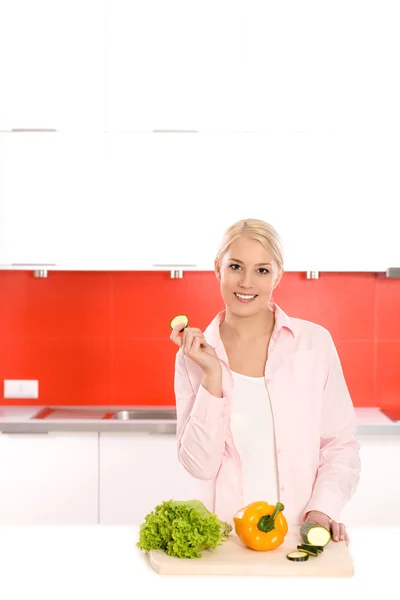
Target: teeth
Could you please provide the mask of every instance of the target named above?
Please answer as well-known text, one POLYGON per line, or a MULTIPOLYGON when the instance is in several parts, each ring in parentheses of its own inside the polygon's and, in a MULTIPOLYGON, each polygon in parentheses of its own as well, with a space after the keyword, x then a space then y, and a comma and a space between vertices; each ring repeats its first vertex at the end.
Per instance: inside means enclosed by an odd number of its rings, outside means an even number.
POLYGON ((250 299, 255 297, 255 295, 251 296, 244 295, 236 293, 234 294, 240 298, 245 299, 250 299))

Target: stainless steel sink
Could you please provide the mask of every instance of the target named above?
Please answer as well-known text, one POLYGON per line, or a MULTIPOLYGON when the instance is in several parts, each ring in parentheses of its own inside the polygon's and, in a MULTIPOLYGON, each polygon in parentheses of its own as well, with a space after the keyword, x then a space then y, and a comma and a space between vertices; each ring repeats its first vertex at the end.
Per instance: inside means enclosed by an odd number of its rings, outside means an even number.
POLYGON ((131 411, 123 410, 115 413, 112 417, 113 419, 124 420, 161 420, 176 421, 176 410, 135 410, 131 411))

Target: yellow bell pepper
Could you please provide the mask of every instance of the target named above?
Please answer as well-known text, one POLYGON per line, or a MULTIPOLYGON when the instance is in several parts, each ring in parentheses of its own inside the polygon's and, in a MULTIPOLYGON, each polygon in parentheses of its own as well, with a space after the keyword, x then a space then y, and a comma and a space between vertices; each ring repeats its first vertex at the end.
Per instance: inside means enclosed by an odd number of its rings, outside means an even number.
POLYGON ((285 516, 283 515, 284 505, 279 502, 275 505, 269 505, 267 502, 259 501, 248 505, 236 513, 233 519, 236 533, 244 545, 253 550, 260 551, 267 551, 275 549, 283 543, 285 535, 288 531, 288 525, 285 516))

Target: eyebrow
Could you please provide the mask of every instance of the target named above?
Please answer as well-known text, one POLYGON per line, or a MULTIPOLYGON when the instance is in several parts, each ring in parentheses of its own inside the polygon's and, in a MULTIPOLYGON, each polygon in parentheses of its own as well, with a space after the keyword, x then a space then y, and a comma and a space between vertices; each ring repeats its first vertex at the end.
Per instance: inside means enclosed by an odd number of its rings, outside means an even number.
MULTIPOLYGON (((233 261, 243 264, 244 264, 241 260, 234 258, 232 258, 228 260, 233 261)), ((272 264, 270 263, 264 262, 266 263, 259 263, 254 266, 257 266, 268 265, 272 266, 272 264)))

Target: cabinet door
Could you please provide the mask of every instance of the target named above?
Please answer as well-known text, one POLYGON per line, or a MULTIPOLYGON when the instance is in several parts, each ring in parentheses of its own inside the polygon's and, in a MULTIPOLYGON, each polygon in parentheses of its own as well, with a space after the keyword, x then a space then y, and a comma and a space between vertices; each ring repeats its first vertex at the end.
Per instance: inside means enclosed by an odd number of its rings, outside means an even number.
POLYGON ((148 0, 144 2, 131 2, 127 0, 106 0, 106 72, 105 127, 107 131, 124 130, 145 131, 160 130, 175 130, 242 129, 244 125, 245 55, 245 2, 241 0, 206 0, 196 5, 185 0, 148 0))
POLYGON ((176 435, 144 434, 125 432, 100 432, 100 524, 127 525, 136 525, 144 522, 144 517, 163 501, 173 499, 187 500, 193 498, 194 480, 178 461, 176 435))
MULTIPOLYGON (((109 246, 110 260, 116 269, 149 270, 168 270, 177 266, 188 270, 213 269, 213 255, 221 224, 220 215, 225 214, 223 189, 230 184, 232 166, 226 158, 224 164, 228 167, 223 171, 219 170, 224 157, 217 156, 221 146, 217 146, 215 140, 219 135, 190 133, 149 133, 118 132, 105 134, 105 163, 107 204, 112 208, 109 223, 112 242, 109 246)), ((232 216, 234 208, 230 206, 228 215, 232 216)), ((231 205, 234 198, 228 198, 231 205)))
POLYGON ((324 2, 304 1, 274 2, 262 0, 251 0, 246 3, 247 108, 248 128, 255 131, 354 132, 400 131, 400 89, 393 74, 398 72, 398 57, 400 53, 400 39, 398 33, 398 3, 385 3, 384 8, 378 3, 340 2, 333 5, 324 2))
POLYGON ((395 212, 400 194, 400 186, 395 165, 400 163, 400 148, 393 137, 373 135, 277 133, 204 134, 198 138, 203 139, 199 175, 202 201, 192 206, 197 211, 192 244, 197 243, 195 261, 206 269, 210 268, 223 232, 237 220, 251 217, 267 221, 275 227, 282 238, 286 271, 385 271, 388 267, 400 265, 400 246, 397 241, 395 212))
POLYGON ((11 434, 3 433, 0 437, 0 524, 96 524, 98 520, 98 432, 79 433, 52 432, 47 434, 11 434))
POLYGON ((77 131, 82 129, 103 130, 104 126, 104 3, 93 0, 34 0, 13 0, 2 3, 0 26, 0 75, 1 79, 0 130, 8 130, 17 128, 71 130, 77 131))
POLYGON ((160 218, 158 208, 162 200, 154 194, 156 180, 160 176, 156 157, 154 153, 152 134, 132 134, 122 132, 104 134, 104 185, 105 205, 110 212, 107 219, 108 235, 108 253, 105 259, 109 268, 117 270, 151 270, 153 262, 153 245, 155 241, 155 228, 160 218))
POLYGON ((111 262, 114 255, 115 241, 119 239, 122 217, 118 211, 114 197, 107 198, 105 191, 104 133, 88 133, 82 132, 78 134, 60 133, 62 161, 62 182, 59 187, 60 202, 61 206, 58 214, 60 225, 58 243, 60 247, 60 268, 64 270, 106 270, 116 268, 118 264, 111 262))
POLYGON ((400 517, 398 509, 400 502, 400 466, 397 458, 400 454, 400 437, 393 435, 370 435, 364 434, 357 437, 360 443, 361 472, 358 489, 347 505, 343 509, 340 520, 347 525, 357 527, 363 527, 369 525, 378 526, 400 526, 400 517))
POLYGON ((303 215, 298 222, 301 236, 308 239, 306 243, 309 253, 306 268, 310 270, 331 271, 383 271, 396 264, 396 253, 393 243, 395 232, 394 216, 400 189, 395 167, 400 158, 400 150, 396 141, 389 136, 367 133, 355 135, 349 133, 325 134, 305 134, 299 147, 298 164, 301 168, 301 185, 292 187, 299 191, 302 202, 303 215))
POLYGON ((60 233, 63 225, 58 216, 64 205, 61 195, 62 190, 63 170, 62 149, 58 133, 9 133, 0 133, 0 226, 1 230, 0 255, 0 265, 36 265, 43 264, 54 266, 59 263, 61 250, 60 233))

